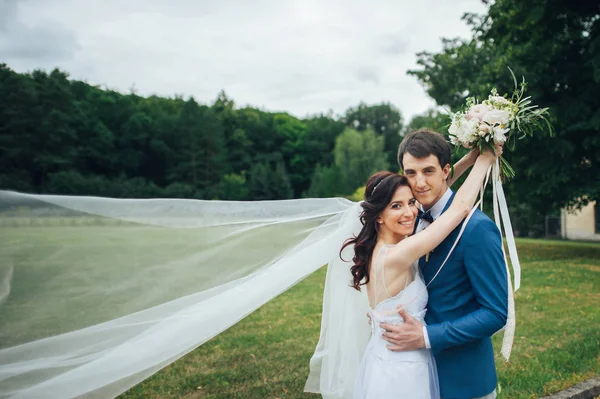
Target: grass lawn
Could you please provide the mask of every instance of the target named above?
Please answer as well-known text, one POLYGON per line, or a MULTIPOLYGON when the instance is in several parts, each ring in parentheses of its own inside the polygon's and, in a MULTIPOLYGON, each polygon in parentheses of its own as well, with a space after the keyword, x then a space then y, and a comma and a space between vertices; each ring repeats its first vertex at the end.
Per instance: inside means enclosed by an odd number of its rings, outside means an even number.
MULTIPOLYGON (((600 244, 523 239, 517 241, 522 267, 522 286, 516 295, 517 317, 517 330, 510 363, 506 363, 499 355, 501 336, 494 337, 500 389, 499 398, 537 398, 566 388, 600 373, 600 244)), ((321 300, 326 270, 321 269, 290 290, 261 308, 233 327, 125 393, 119 398, 318 398, 302 392, 308 369, 308 363, 318 339, 320 324, 321 300)))

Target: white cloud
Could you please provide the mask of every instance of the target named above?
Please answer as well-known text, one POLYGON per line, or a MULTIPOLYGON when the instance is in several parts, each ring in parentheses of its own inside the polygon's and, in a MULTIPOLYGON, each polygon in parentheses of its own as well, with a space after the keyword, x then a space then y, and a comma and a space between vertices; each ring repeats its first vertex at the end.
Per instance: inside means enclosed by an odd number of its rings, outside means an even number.
POLYGON ((5 0, 14 6, 4 6, 0 27, 0 59, 17 71, 57 67, 70 73, 72 77, 123 91, 134 86, 139 94, 193 95, 199 102, 211 103, 222 88, 240 105, 248 104, 273 111, 282 110, 300 116, 330 110, 340 113, 362 101, 368 103, 389 101, 399 108, 407 118, 434 105, 415 78, 406 75, 407 70, 416 67, 416 53, 424 50, 437 52, 441 47, 441 37, 470 37, 468 27, 459 19, 464 12, 485 12, 485 6, 478 0, 444 1, 440 0, 404 1, 256 1, 128 0, 23 0, 17 3, 5 0))

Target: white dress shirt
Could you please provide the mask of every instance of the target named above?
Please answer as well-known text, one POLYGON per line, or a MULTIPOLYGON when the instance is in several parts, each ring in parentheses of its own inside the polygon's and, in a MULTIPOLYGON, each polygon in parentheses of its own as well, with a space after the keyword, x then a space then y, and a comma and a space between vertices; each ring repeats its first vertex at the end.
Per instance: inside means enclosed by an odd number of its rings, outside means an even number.
MULTIPOLYGON (((444 194, 429 210, 430 214, 434 220, 438 218, 441 214, 453 193, 449 187, 444 194)), ((416 229, 416 233, 420 232, 431 224, 427 221, 420 219, 416 229)), ((426 349, 431 349, 431 345, 429 339, 427 331, 426 326, 423 326, 423 333, 425 345, 426 349)))

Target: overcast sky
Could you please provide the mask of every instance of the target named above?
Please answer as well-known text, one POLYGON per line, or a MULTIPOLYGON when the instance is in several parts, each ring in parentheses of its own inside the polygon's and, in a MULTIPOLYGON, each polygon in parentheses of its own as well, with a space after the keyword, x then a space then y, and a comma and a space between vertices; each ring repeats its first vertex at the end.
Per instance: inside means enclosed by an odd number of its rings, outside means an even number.
POLYGON ((387 101, 399 108, 407 119, 434 105, 416 79, 406 74, 407 70, 416 67, 416 52, 441 50, 441 37, 470 37, 469 29, 460 18, 464 12, 484 13, 487 7, 478 0, 303 1, 281 0, 236 0, 0 0, 0 61, 19 72, 58 67, 76 79, 126 92, 133 87, 140 95, 193 96, 201 103, 212 103, 222 88, 240 106, 249 104, 270 111, 286 111, 299 117, 331 110, 338 115, 362 101, 371 104, 387 101))

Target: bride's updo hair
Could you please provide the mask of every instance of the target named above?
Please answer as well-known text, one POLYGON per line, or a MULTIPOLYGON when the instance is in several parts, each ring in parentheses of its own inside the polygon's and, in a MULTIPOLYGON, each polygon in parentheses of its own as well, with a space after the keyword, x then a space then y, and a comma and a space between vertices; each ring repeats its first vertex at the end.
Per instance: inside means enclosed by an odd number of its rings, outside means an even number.
POLYGON ((351 267, 351 271, 353 278, 353 287, 360 292, 360 285, 366 285, 369 281, 369 276, 370 260, 377 241, 379 226, 377 222, 377 218, 380 214, 392 200, 394 194, 399 187, 404 186, 410 187, 405 176, 386 171, 374 173, 368 180, 365 188, 364 201, 361 203, 362 211, 360 215, 360 220, 363 226, 358 236, 346 240, 340 251, 340 257, 342 256, 342 252, 347 246, 354 245, 354 256, 352 260, 355 264, 351 267))

